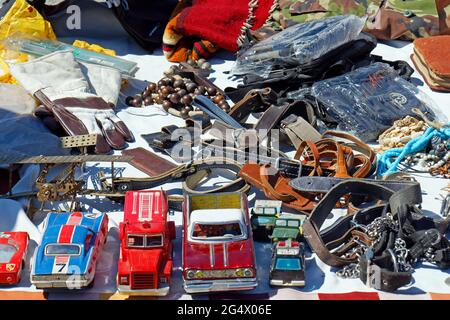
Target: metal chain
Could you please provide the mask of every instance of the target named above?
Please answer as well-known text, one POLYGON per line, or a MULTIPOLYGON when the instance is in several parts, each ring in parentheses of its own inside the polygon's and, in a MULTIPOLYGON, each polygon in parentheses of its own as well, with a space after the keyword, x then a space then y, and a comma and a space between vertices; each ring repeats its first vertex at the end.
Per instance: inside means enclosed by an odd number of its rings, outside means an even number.
MULTIPOLYGON (((394 220, 394 219, 391 213, 387 213, 385 216, 377 218, 365 227, 364 230, 368 236, 372 241, 373 244, 377 243, 380 240, 382 232, 387 229, 398 230, 398 222, 394 220)), ((337 276, 341 278, 359 278, 360 274, 360 270, 359 263, 354 263, 343 267, 342 269, 336 272, 337 276)), ((359 257, 364 254, 368 247, 366 247, 357 242, 359 245, 354 248, 350 251, 345 254, 344 257, 348 258, 355 254, 359 257)), ((402 260, 402 262, 407 262, 402 260)), ((400 253, 403 254, 403 251, 400 253)))
POLYGON ((426 262, 435 263, 435 249, 433 247, 430 247, 425 251, 424 255, 421 259, 422 262, 426 262))
POLYGON ((360 268, 358 263, 354 263, 343 267, 342 269, 336 272, 336 275, 341 278, 346 279, 355 279, 360 277, 360 268))
POLYGON ((406 243, 403 239, 399 238, 398 237, 395 241, 394 248, 394 253, 395 253, 399 269, 399 271, 410 271, 412 268, 411 264, 407 261, 407 256, 408 258, 409 251, 406 247, 406 243))
POLYGON ((398 229, 398 222, 394 220, 394 219, 391 213, 387 213, 386 216, 377 218, 367 226, 367 234, 374 244, 378 242, 380 239, 382 232, 387 229, 391 229, 395 231, 399 230, 398 229))

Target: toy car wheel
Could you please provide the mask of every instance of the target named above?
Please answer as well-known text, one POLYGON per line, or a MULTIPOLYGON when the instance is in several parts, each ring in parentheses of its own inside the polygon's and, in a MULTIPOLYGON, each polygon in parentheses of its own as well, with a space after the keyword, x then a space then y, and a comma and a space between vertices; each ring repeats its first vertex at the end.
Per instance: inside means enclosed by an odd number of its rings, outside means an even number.
POLYGON ((89 289, 93 288, 95 283, 95 277, 87 286, 86 288, 89 289))

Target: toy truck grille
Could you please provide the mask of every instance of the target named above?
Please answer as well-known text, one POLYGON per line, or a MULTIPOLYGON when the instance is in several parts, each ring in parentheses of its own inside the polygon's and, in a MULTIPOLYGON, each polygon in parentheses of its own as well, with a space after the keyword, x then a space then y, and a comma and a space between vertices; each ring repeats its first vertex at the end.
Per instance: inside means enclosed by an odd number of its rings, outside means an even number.
POLYGON ((132 275, 132 289, 136 290, 145 289, 152 289, 157 288, 156 283, 157 278, 155 274, 153 273, 137 273, 132 275))

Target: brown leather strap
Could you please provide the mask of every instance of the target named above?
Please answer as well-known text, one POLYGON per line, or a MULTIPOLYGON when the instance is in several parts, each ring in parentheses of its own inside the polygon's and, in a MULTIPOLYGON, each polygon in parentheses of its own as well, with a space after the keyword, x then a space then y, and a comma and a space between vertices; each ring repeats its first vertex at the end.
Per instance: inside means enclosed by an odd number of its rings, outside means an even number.
POLYGON ((276 102, 277 95, 273 90, 269 88, 263 89, 257 89, 251 90, 239 101, 234 105, 228 113, 235 119, 240 122, 248 117, 252 112, 261 111, 267 109, 270 105, 270 103, 276 102))
MULTIPOLYGON (((293 158, 302 162, 302 164, 313 168, 309 175, 312 176, 323 176, 325 171, 337 178, 362 178, 366 177, 370 174, 375 158, 374 154, 369 146, 352 136, 344 133, 338 132, 328 131, 324 133, 324 138, 316 142, 308 141, 302 141, 293 158), (356 154, 347 142, 342 142, 329 138, 325 138, 325 136, 334 136, 349 141, 364 153, 356 154)), ((261 166, 254 164, 246 164, 241 170, 239 174, 249 183, 262 190, 268 198, 283 201, 285 205, 300 211, 307 212, 313 209, 320 195, 312 193, 299 192, 290 187, 289 182, 291 179, 279 174, 274 174, 274 169, 267 165, 261 166)), ((345 201, 341 202, 336 201, 335 206, 341 207, 348 205, 348 196, 345 201)))

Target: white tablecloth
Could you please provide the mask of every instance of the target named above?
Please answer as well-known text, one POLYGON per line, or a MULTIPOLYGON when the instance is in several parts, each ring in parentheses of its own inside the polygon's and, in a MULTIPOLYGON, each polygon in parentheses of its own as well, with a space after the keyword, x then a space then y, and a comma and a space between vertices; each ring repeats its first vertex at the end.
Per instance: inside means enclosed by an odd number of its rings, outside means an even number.
MULTIPOLYGON (((273 289, 268 286, 268 274, 271 250, 268 244, 255 243, 259 286, 249 294, 267 293, 272 298, 297 299, 304 293, 337 293, 357 291, 367 292, 374 291, 366 287, 359 279, 349 280, 340 279, 321 261, 313 254, 308 254, 306 268, 306 287, 299 289, 273 289)), ((49 297, 67 299, 78 297, 89 298, 91 294, 104 293, 111 293, 116 291, 115 279, 117 270, 117 261, 119 253, 118 225, 123 217, 123 207, 106 199, 81 199, 88 210, 107 212, 110 218, 110 229, 107 242, 97 267, 95 287, 77 292, 58 291, 49 297)), ((125 35, 117 36, 111 39, 82 39, 115 50, 123 58, 137 62, 140 69, 136 75, 137 79, 156 82, 161 78, 163 73, 170 65, 159 50, 149 55, 125 35)), ((150 106, 140 109, 123 106, 117 114, 132 131, 136 139, 128 148, 142 147, 149 148, 141 135, 160 131, 161 126, 172 124, 183 126, 184 120, 167 114, 159 106, 150 106)), ((24 230, 29 232, 32 240, 30 248, 34 249, 39 242, 42 231, 42 222, 44 215, 36 215, 32 223, 17 204, 9 200, 0 200, 0 231, 13 230, 24 230)), ((445 283, 450 270, 439 270, 428 264, 417 266, 413 275, 415 281, 410 286, 400 289, 397 294, 416 294, 428 292, 443 293, 450 293, 450 286, 445 283)), ((449 183, 444 179, 433 178, 428 175, 415 175, 422 185, 424 212, 433 216, 439 213, 441 203, 440 190, 449 183)), ((171 292, 167 298, 172 299, 182 298, 187 299, 192 298, 182 290, 181 267, 181 212, 177 212, 171 217, 177 224, 177 238, 174 244, 174 268, 171 292)), ((221 88, 237 84, 224 72, 229 70, 233 62, 233 54, 221 51, 211 61, 214 71, 209 77, 221 88)), ((393 41, 388 44, 380 43, 373 52, 388 60, 404 60, 411 64, 412 43, 393 41)), ((449 95, 430 91, 419 74, 415 71, 412 82, 427 94, 450 120, 449 95)), ((21 283, 17 286, 0 290, 23 291, 36 291, 29 281, 29 263, 28 263, 21 283)), ((122 176, 135 177, 146 175, 130 165, 119 163, 115 165, 122 171, 122 176)), ((94 174, 103 167, 109 169, 109 164, 92 163, 87 165, 87 171, 94 174)), ((181 183, 174 183, 161 186, 170 193, 181 193, 181 183)), ((261 193, 252 191, 249 196, 251 206, 255 198, 262 198, 261 193)), ((344 213, 336 209, 332 221, 344 213)), ((139 92, 144 88, 138 87, 135 92, 139 92)), ((202 295, 196 295, 195 299, 201 299, 202 295)), ((32 169, 31 178, 37 169, 32 169)), ((168 156, 160 155, 170 160, 168 156)), ((30 249, 29 259, 32 253, 30 249)))

